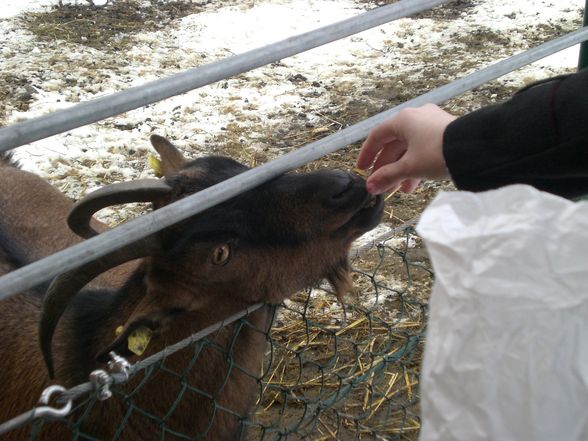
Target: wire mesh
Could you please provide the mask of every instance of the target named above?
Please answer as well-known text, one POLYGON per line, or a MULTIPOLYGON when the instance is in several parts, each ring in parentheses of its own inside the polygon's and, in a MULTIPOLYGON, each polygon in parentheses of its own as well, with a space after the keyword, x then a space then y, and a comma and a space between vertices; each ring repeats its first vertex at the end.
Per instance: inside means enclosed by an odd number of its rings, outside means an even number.
POLYGON ((323 285, 298 293, 278 307, 265 306, 244 316, 171 354, 158 358, 153 364, 138 362, 128 382, 114 385, 112 398, 100 402, 95 391, 78 395, 70 416, 54 420, 40 417, 3 435, 9 440, 96 440, 100 439, 187 440, 237 439, 244 440, 409 440, 418 438, 419 369, 427 309, 427 300, 433 276, 419 238, 410 226, 353 258, 354 292, 349 294, 345 306, 338 302, 328 286, 323 285), (242 350, 259 344, 258 359, 252 361, 242 356, 242 350), (202 365, 214 366, 202 378, 202 365), (266 314, 268 320, 259 320, 259 314, 266 314))

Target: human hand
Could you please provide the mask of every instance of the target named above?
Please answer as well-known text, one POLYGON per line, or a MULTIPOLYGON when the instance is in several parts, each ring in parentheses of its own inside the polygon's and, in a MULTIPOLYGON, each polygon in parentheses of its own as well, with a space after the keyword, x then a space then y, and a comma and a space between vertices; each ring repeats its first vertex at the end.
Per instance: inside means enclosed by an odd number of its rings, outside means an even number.
POLYGON ((421 107, 403 109, 393 117, 373 129, 362 145, 357 161, 357 167, 361 169, 367 169, 373 164, 372 172, 366 182, 367 190, 371 193, 378 194, 399 188, 405 192, 413 192, 422 178, 433 179, 448 179, 449 175, 443 154, 443 135, 446 128, 456 117, 444 111, 434 104, 427 104, 421 107))

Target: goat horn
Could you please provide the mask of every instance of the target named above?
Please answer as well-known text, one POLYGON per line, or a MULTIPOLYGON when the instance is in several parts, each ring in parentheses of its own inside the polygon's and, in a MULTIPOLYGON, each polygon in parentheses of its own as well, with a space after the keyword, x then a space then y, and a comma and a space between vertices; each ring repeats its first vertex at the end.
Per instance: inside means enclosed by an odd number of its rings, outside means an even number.
POLYGON ((57 325, 67 306, 80 289, 100 274, 110 269, 129 261, 150 255, 156 250, 156 241, 153 236, 150 236, 113 252, 56 277, 49 287, 44 298, 42 308, 38 331, 41 350, 50 378, 54 377, 54 369, 52 355, 52 339, 57 325))
POLYGON ((163 180, 155 179, 144 179, 135 181, 123 182, 109 185, 95 191, 86 196, 77 202, 70 211, 67 221, 71 230, 78 235, 84 238, 89 238, 99 234, 90 224, 93 214, 99 210, 111 205, 135 202, 154 202, 169 194, 172 188, 163 180))

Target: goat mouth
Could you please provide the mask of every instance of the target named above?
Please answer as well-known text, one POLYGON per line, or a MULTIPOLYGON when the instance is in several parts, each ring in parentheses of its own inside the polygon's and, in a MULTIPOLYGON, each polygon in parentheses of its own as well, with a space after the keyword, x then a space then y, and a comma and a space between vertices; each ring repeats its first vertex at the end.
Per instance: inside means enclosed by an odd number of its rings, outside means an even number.
POLYGON ((375 195, 369 194, 366 202, 365 202, 360 210, 365 210, 373 208, 377 206, 379 202, 379 199, 382 199, 381 196, 377 196, 375 195))
POLYGON ((335 236, 344 238, 346 241, 353 240, 377 226, 381 220, 384 209, 384 198, 380 195, 373 195, 366 192, 360 203, 354 207, 356 208, 350 211, 346 221, 334 231, 335 236))
POLYGON ((382 216, 384 207, 384 198, 380 195, 367 194, 364 200, 357 210, 352 215, 346 224, 342 228, 355 228, 363 231, 367 231, 375 227, 379 222, 382 216))

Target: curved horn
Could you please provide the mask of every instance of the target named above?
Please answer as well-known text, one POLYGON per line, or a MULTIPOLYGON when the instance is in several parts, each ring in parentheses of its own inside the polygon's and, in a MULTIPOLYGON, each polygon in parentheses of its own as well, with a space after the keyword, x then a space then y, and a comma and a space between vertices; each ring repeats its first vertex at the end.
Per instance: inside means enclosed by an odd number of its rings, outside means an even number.
POLYGON ((134 202, 153 202, 159 200, 170 193, 171 188, 164 180, 154 179, 145 179, 113 184, 106 186, 91 193, 80 200, 75 204, 69 214, 67 221, 70 228, 73 232, 84 238, 89 238, 98 234, 90 224, 93 214, 99 210, 108 206, 113 205, 134 202))
POLYGON ((41 350, 50 378, 54 377, 54 370, 52 356, 52 339, 58 323, 67 306, 80 289, 100 274, 125 262, 150 255, 156 250, 157 243, 153 236, 150 236, 113 252, 56 277, 52 282, 44 298, 38 330, 41 350))

